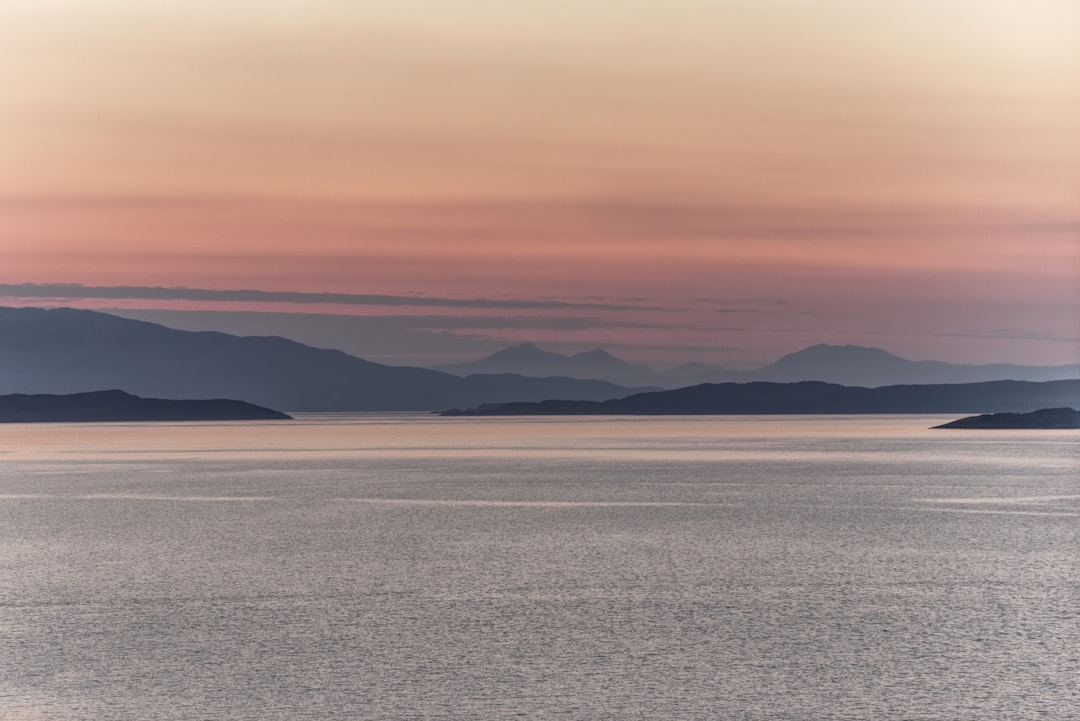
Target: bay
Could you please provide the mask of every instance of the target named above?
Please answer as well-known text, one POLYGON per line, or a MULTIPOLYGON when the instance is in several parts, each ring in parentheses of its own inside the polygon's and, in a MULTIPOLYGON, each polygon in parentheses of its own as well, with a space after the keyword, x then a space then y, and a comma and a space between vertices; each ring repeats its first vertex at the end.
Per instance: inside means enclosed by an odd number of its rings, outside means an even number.
POLYGON ((1069 719, 1080 707, 1080 436, 1071 431, 929 431, 942 416, 463 418, 397 415, 303 416, 292 422, 8 425, 0 427, 0 718, 94 720, 160 719, 1069 719))

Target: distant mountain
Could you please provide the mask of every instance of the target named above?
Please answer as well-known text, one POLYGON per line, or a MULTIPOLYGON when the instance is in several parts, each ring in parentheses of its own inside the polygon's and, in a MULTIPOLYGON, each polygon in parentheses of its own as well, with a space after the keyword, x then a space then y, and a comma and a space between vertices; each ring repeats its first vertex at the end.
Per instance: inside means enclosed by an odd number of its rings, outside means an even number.
POLYGON ((937 429, 1080 429, 1080 411, 1070 408, 1049 408, 1026 413, 997 413, 966 417, 933 427, 937 429))
POLYGON ((0 423, 78 422, 185 421, 265 420, 288 420, 289 415, 241 401, 222 399, 198 400, 179 400, 136 397, 118 389, 65 395, 37 395, 15 394, 0 396, 0 423))
POLYGON ((648 385, 671 389, 704 383, 751 382, 760 381, 779 382, 820 381, 828 383, 873 387, 907 384, 949 384, 1004 380, 1048 381, 1080 378, 1080 364, 1060 366, 1030 366, 1006 364, 966 365, 935 361, 911 361, 881 349, 854 345, 815 345, 787 355, 772 363, 754 370, 736 370, 699 363, 688 363, 670 369, 661 374, 646 366, 626 362, 601 349, 570 356, 543 350, 531 343, 510 346, 474 362, 435 366, 439 370, 460 375, 472 373, 513 373, 536 377, 557 375, 583 379, 590 378, 603 379, 623 385, 643 386, 648 385))
POLYGON ((968 384, 902 385, 873 388, 844 386, 813 381, 790 383, 767 382, 706 384, 673 390, 635 394, 625 398, 599 402, 571 401, 517 402, 470 411, 467 415, 600 415, 615 414, 664 415, 782 414, 964 413, 979 412, 1026 412, 1051 406, 1080 405, 1080 379, 1048 382, 998 381, 968 384))
MULTIPOLYGON (((798 380, 811 380, 865 386, 881 385, 878 381, 885 378, 890 379, 912 373, 913 369, 926 367, 921 364, 904 359, 881 349, 850 345, 836 345, 818 344, 784 356, 773 363, 758 369, 753 374, 756 380, 766 380, 782 382, 798 380)), ((930 363, 935 369, 948 364, 930 363)), ((898 382, 908 382, 907 377, 898 382)))
POLYGON ((611 381, 629 379, 639 386, 657 378, 654 369, 624 361, 600 348, 572 355, 567 355, 543 350, 530 342, 507 347, 490 355, 473 362, 436 366, 435 369, 463 376, 478 373, 513 373, 534 377, 559 376, 583 379, 603 379, 611 381))
POLYGON ((722 369, 700 370, 683 366, 675 378, 679 384, 708 382, 712 383, 764 381, 779 382, 817 381, 870 387, 907 384, 951 384, 1003 380, 1047 381, 1080 378, 1080 364, 1061 366, 1028 366, 1005 364, 965 365, 934 361, 911 361, 880 349, 851 345, 834 345, 820 344, 786 355, 773 363, 753 371, 734 371, 722 369))
POLYGON ((278 337, 241 337, 215 332, 189 332, 92 311, 68 309, 0 308, 0 393, 65 394, 116 388, 140 396, 181 399, 232 398, 287 411, 352 411, 431 410, 519 400, 539 400, 551 398, 607 399, 625 395, 631 390, 604 381, 557 378, 536 379, 510 375, 460 377, 428 369, 388 366, 366 361, 335 350, 318 349, 278 337))

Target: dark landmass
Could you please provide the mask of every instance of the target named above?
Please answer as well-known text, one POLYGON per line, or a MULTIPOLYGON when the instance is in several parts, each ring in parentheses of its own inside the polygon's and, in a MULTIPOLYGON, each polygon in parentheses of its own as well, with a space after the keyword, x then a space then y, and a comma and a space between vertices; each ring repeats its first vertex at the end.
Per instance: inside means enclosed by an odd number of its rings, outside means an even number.
POLYGON ((176 399, 235 398, 262 406, 292 411, 331 412, 374 411, 428 411, 451 407, 472 407, 480 404, 552 398, 602 400, 621 397, 637 390, 603 381, 566 378, 528 378, 512 374, 458 376, 427 369, 389 366, 371 362, 334 350, 315 348, 279 337, 242 337, 216 332, 190 332, 92 311, 70 309, 0 308, 0 393, 49 394, 79 393, 89 388, 117 388, 138 396, 176 399))
POLYGON ((1080 429, 1080 412, 1071 408, 1046 408, 1027 413, 994 413, 968 417, 933 427, 937 429, 1080 429))
POLYGON ((225 399, 193 400, 177 400, 139 397, 117 390, 109 390, 63 395, 35 394, 15 394, 0 396, 0 423, 75 422, 185 421, 258 420, 291 419, 290 415, 241 401, 225 399))
POLYGON ((467 372, 512 372, 528 376, 563 375, 580 378, 604 379, 624 385, 651 385, 671 389, 704 383, 750 382, 763 381, 788 383, 813 380, 844 385, 875 387, 906 384, 954 384, 1002 380, 1048 381, 1080 378, 1080 364, 1057 366, 1028 366, 1008 364, 967 365, 933 361, 912 361, 880 349, 851 345, 815 345, 784 356, 775 362, 754 370, 736 370, 696 363, 682 365, 661 374, 646 366, 628 363, 600 349, 570 356, 545 351, 531 344, 521 344, 506 348, 474 362, 439 367, 440 370, 461 374, 467 372))
POLYGON ((600 402, 553 400, 536 403, 516 402, 467 410, 447 410, 446 415, 606 415, 610 414, 663 415, 776 414, 839 414, 1025 412, 1060 404, 1080 405, 1080 379, 1048 382, 1000 381, 966 384, 903 385, 874 388, 844 386, 819 382, 777 383, 770 382, 703 384, 674 390, 635 394, 624 398, 600 402))

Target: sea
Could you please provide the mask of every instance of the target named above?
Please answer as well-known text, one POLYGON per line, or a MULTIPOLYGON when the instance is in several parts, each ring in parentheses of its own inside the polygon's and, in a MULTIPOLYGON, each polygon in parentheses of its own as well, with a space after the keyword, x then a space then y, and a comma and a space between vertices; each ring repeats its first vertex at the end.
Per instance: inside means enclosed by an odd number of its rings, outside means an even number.
POLYGON ((379 719, 748 720, 911 719, 915 720, 1080 719, 1080 432, 929 429, 956 416, 803 416, 446 418, 423 414, 299 416, 291 422, 0 425, 0 717, 9 721, 270 721, 379 719))

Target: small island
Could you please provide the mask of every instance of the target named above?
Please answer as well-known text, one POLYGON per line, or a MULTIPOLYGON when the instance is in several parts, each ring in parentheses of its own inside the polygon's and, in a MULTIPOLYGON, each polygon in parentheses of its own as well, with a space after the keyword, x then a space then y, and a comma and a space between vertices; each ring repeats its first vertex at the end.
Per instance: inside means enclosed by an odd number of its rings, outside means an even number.
POLYGON ((1026 413, 997 413, 966 417, 942 425, 934 426, 935 429, 1080 429, 1080 412, 1071 408, 1049 408, 1026 413))
POLYGON ((287 414, 242 401, 226 399, 186 400, 143 398, 118 390, 108 390, 62 395, 36 394, 14 394, 0 396, 0 423, 93 422, 209 421, 238 420, 287 420, 292 418, 287 414))

